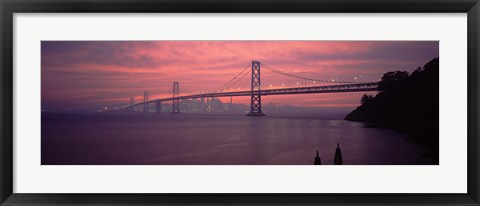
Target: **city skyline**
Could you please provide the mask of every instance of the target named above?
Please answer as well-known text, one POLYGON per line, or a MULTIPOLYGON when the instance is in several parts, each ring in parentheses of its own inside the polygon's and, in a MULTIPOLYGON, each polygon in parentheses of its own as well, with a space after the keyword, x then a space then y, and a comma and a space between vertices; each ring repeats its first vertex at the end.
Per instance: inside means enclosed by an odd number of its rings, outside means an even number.
MULTIPOLYGON (((143 101, 143 92, 148 91, 151 99, 171 96, 171 85, 174 80, 180 82, 180 93, 204 92, 214 90, 231 79, 254 60, 259 60, 261 63, 292 74, 327 80, 360 82, 379 81, 383 73, 399 70, 411 72, 429 60, 438 56, 438 41, 42 41, 42 108, 53 109, 96 109, 108 106, 112 107, 128 105, 130 97, 134 97, 136 102, 143 101)), ((362 93, 320 94, 269 96, 262 97, 265 103, 272 102, 277 105, 287 105, 311 107, 355 107, 359 105, 362 93)), ((249 104, 249 97, 234 97, 234 103, 249 104)), ((219 98, 224 102, 228 102, 230 98, 219 98)), ((249 88, 229 88, 243 90, 249 88)))

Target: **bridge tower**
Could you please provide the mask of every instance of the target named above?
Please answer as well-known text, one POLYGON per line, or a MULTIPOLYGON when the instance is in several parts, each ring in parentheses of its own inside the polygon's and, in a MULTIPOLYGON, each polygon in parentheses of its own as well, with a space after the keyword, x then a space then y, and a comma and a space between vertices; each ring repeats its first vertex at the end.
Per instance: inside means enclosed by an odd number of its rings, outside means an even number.
POLYGON ((251 107, 250 112, 246 115, 249 116, 264 116, 266 115, 262 112, 261 105, 261 77, 260 73, 261 69, 261 65, 259 61, 252 61, 252 68, 251 75, 252 73, 251 79, 251 107))
POLYGON ((144 101, 143 108, 143 112, 148 112, 148 102, 147 104, 148 98, 148 91, 145 91, 144 94, 144 101))
POLYGON ((133 108, 134 102, 134 97, 130 97, 130 111, 134 111, 134 106, 133 108))
POLYGON ((155 112, 160 113, 161 113, 161 101, 160 100, 156 100, 155 103, 155 112))
POLYGON ((179 82, 173 82, 173 96, 172 109, 172 113, 180 113, 180 103, 178 98, 179 96, 179 82))

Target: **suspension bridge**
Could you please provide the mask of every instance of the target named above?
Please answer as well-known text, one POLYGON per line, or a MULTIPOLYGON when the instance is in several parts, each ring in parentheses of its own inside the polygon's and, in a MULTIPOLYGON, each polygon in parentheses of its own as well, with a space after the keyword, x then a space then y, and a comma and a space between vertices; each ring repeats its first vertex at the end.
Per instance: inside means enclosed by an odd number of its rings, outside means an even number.
POLYGON ((180 101, 191 99, 221 97, 244 96, 250 96, 250 111, 246 114, 249 116, 263 116, 261 96, 323 93, 359 92, 374 91, 378 91, 378 82, 358 82, 338 81, 334 79, 328 80, 324 80, 307 77, 285 72, 260 63, 260 61, 253 61, 229 81, 216 89, 210 91, 191 94, 180 95, 180 82, 173 82, 172 89, 172 97, 160 98, 149 100, 149 95, 147 91, 144 92, 144 97, 143 101, 135 103, 133 97, 130 98, 130 104, 120 109, 123 111, 135 111, 134 107, 143 107, 143 112, 148 112, 149 108, 149 104, 155 104, 155 112, 161 112, 162 108, 162 102, 172 102, 172 113, 180 113, 180 101), (252 78, 244 78, 248 76, 252 78))

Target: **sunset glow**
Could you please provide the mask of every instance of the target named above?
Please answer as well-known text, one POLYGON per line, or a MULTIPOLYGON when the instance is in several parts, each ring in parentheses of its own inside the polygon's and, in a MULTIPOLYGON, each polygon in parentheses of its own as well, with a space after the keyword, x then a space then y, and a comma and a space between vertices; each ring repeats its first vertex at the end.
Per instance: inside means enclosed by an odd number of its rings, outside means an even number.
MULTIPOLYGON (((120 107, 129 104, 130 97, 135 97, 135 101, 143 100, 143 92, 148 91, 152 99, 172 96, 172 82, 176 81, 180 82, 180 95, 185 94, 202 93, 214 90, 223 85, 234 77, 254 60, 281 71, 300 76, 336 82, 340 81, 363 82, 379 81, 384 73, 399 70, 411 72, 439 55, 439 43, 434 41, 228 41, 42 41, 41 46, 41 78, 42 108, 54 110, 75 109, 95 109, 107 107, 120 107)), ((278 105, 290 105, 310 107, 357 107, 360 103, 362 93, 356 93, 262 96, 264 103, 272 103, 278 105)), ((278 78, 272 83, 262 85, 262 88, 298 85, 303 82, 291 82, 278 78)), ((232 102, 249 104, 249 97, 234 97, 232 102)), ((243 85, 230 88, 230 90, 248 90, 248 77, 243 85)), ((311 81, 302 83, 314 85, 319 83, 311 81)), ((223 102, 230 98, 221 98, 223 102)), ((270 75, 265 72, 261 75, 270 75)))

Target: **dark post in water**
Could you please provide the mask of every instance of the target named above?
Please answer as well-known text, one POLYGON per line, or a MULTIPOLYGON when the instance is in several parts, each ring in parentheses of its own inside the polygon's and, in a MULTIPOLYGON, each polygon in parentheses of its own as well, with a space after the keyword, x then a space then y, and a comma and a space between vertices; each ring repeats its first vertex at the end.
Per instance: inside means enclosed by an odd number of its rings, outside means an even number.
POLYGON ((314 165, 321 165, 321 157, 320 159, 318 149, 316 152, 316 156, 314 161, 314 165))
POLYGON ((337 165, 342 165, 343 163, 343 161, 340 146, 339 148, 339 143, 337 143, 337 146, 334 159, 334 164, 337 165))

